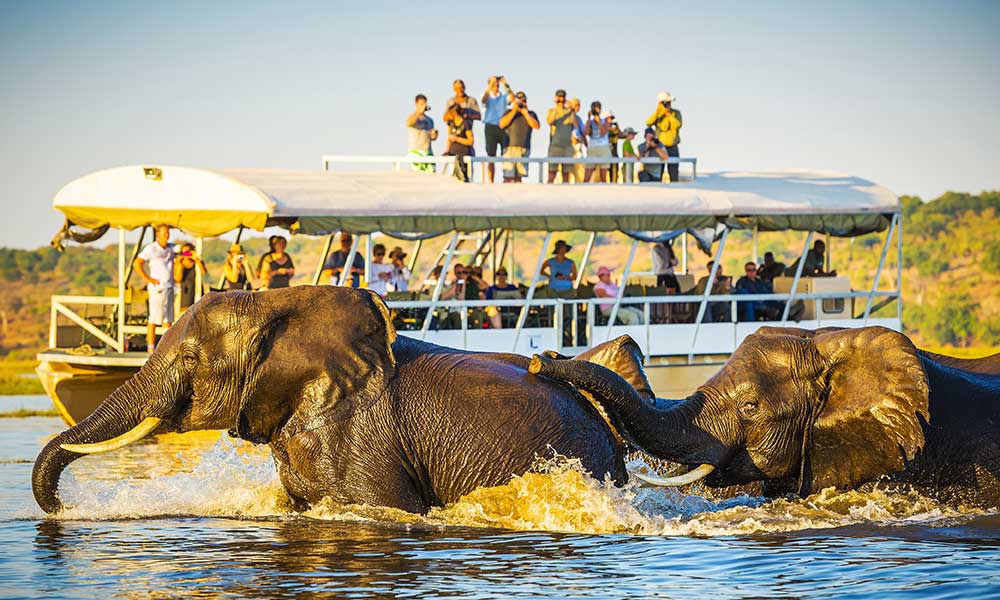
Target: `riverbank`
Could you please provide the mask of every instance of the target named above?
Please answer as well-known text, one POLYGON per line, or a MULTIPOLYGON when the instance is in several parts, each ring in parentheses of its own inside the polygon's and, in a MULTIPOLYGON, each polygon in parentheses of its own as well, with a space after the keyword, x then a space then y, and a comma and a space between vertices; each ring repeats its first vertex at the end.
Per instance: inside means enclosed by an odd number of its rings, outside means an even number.
POLYGON ((5 396, 33 395, 44 394, 44 390, 34 370, 38 363, 33 360, 14 360, 6 358, 0 361, 0 395, 5 396))

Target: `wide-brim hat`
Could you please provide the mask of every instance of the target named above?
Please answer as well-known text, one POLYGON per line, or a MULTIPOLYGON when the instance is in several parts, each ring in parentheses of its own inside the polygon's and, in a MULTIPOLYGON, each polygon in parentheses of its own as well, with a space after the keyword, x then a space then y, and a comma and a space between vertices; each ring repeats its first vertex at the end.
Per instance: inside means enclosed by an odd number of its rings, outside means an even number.
POLYGON ((622 131, 622 135, 626 136, 632 134, 636 134, 638 133, 635 129, 631 127, 627 127, 626 129, 622 131))
POLYGON ((243 253, 244 251, 242 246, 238 243, 235 243, 231 245, 229 249, 229 253, 238 254, 243 253))
POLYGON ((401 247, 397 246, 392 249, 388 255, 391 259, 398 256, 399 260, 404 258, 408 255, 406 254, 401 247))
POLYGON ((676 99, 669 93, 665 91, 661 91, 658 95, 658 102, 671 102, 676 99))
POLYGON ((555 244, 553 254, 557 252, 560 247, 565 247, 567 252, 568 252, 572 249, 572 245, 568 244, 565 240, 558 240, 555 244))

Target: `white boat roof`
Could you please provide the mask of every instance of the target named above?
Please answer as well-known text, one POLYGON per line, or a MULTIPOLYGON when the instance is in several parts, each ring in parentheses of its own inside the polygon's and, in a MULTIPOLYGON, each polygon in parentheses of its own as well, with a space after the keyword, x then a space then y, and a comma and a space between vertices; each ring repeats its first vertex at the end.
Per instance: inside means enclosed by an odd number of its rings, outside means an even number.
POLYGON ((901 210, 898 198, 886 188, 858 177, 826 172, 792 171, 763 173, 731 172, 700 174, 696 181, 669 184, 615 185, 466 184, 440 174, 412 172, 360 172, 259 169, 214 170, 162 165, 135 165, 97 171, 69 183, 57 193, 53 205, 73 223, 87 227, 109 226, 128 229, 162 222, 196 235, 215 236, 241 226, 258 230, 277 224, 301 233, 319 234, 342 230, 360 233, 379 231, 437 234, 453 231, 475 231, 498 227, 520 230, 658 231, 711 226, 721 222, 733 227, 758 227, 763 230, 807 229, 839 235, 854 235, 885 229, 892 214, 901 210))

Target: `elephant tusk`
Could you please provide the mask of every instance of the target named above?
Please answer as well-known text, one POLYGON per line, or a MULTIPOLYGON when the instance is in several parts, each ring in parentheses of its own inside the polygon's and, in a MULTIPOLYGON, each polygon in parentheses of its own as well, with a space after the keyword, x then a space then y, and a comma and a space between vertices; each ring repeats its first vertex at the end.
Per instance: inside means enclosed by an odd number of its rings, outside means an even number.
POLYGON ((61 448, 68 451, 83 454, 89 454, 106 452, 118 449, 139 440, 151 433, 160 424, 162 420, 156 417, 147 417, 135 427, 129 431, 112 439, 101 442, 86 444, 61 444, 61 448))
POLYGON ((715 466, 708 464, 701 464, 701 465, 685 474, 672 477, 662 477, 637 473, 633 473, 637 478, 652 485, 674 487, 693 483, 707 476, 715 470, 715 466))

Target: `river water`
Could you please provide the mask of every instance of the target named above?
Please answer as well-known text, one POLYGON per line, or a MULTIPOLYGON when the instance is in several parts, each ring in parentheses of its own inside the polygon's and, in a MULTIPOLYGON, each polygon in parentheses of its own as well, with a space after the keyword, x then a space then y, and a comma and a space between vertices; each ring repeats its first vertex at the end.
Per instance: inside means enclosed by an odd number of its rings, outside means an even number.
MULTIPOLYGON (((64 428, 58 417, 0 418, 0 597, 176 597, 181 595, 274 597, 334 594, 345 597, 425 596, 499 597, 809 597, 1000 597, 1000 514, 952 509, 916 495, 828 491, 797 502, 746 497, 717 502, 668 490, 610 486, 584 475, 569 461, 554 459, 503 487, 477 490, 454 505, 423 516, 372 507, 320 505, 303 514, 291 511, 266 448, 253 447, 215 432, 160 437, 109 454, 86 457, 74 463, 62 478, 61 495, 71 508, 55 518, 44 518, 30 495, 30 474, 34 457, 47 439, 64 428)), ((45 398, 28 398, 21 406, 45 405, 45 398)))

